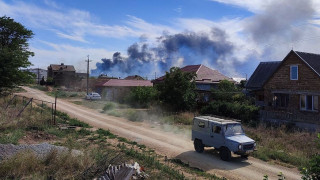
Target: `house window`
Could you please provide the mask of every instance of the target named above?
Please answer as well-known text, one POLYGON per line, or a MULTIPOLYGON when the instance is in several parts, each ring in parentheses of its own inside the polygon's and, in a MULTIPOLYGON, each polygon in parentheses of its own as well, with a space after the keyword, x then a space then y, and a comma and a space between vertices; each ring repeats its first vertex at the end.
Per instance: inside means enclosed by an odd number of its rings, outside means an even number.
POLYGON ((308 95, 300 95, 300 108, 301 110, 318 111, 319 102, 318 101, 318 96, 308 95))
POLYGON ((290 66, 290 80, 298 80, 298 66, 297 65, 294 65, 290 66))
POLYGON ((288 107, 289 101, 289 94, 277 93, 275 93, 274 96, 273 100, 274 102, 274 106, 277 107, 288 107))

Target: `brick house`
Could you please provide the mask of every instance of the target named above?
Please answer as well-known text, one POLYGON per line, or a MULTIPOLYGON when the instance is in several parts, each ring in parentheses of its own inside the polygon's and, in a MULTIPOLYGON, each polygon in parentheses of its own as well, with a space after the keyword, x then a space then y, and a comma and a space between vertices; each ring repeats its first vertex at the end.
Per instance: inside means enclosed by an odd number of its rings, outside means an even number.
MULTIPOLYGON (((201 64, 199 65, 189 65, 182 68, 181 67, 181 71, 194 73, 197 75, 195 79, 196 89, 196 90, 199 95, 199 102, 207 102, 210 100, 211 90, 212 88, 216 88, 220 81, 225 80, 232 81, 230 82, 236 83, 233 79, 226 76, 221 73, 217 70, 214 70, 201 64)), ((162 76, 152 81, 154 85, 160 83, 164 81, 165 76, 162 76)))
POLYGON ((64 65, 64 63, 59 64, 61 65, 54 64, 50 64, 50 66, 48 66, 47 77, 48 78, 52 78, 55 84, 55 85, 62 86, 72 86, 75 81, 76 77, 76 73, 75 69, 73 65, 64 65))
POLYGON ((151 81, 147 80, 133 80, 115 79, 106 79, 108 80, 98 82, 95 86, 95 91, 101 95, 103 99, 111 101, 122 101, 124 97, 128 94, 133 87, 137 87, 141 86, 148 87, 152 86, 152 85, 151 81))
POLYGON ((310 129, 315 129, 320 127, 319 101, 320 89, 320 55, 295 51, 291 50, 288 54, 282 61, 270 62, 261 62, 246 84, 246 88, 253 94, 256 99, 256 104, 262 106, 261 115, 261 119, 263 120, 279 122, 289 122, 301 127, 310 129))

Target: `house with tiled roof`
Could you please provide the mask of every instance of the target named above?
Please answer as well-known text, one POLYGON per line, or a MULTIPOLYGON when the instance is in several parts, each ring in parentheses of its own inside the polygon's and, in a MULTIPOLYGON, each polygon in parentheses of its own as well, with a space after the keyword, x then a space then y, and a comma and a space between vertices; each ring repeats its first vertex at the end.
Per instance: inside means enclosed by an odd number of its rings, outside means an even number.
MULTIPOLYGON (((198 94, 199 94, 199 101, 203 101, 205 102, 209 101, 211 89, 216 87, 219 83, 219 82, 223 80, 227 80, 232 82, 236 82, 231 78, 227 77, 217 70, 212 69, 204 65, 200 64, 198 65, 189 65, 182 68, 180 69, 184 72, 186 72, 195 73, 196 75, 195 81, 198 94)), ((165 77, 166 76, 162 76, 152 81, 154 85, 163 82, 165 77)))
POLYGON ((122 101, 126 94, 128 94, 132 88, 137 87, 149 87, 154 85, 148 80, 135 80, 117 79, 108 79, 104 81, 101 81, 95 85, 95 91, 101 95, 103 99, 111 101, 122 101))
POLYGON ((310 53, 295 51, 291 50, 288 54, 282 61, 268 62, 261 62, 256 69, 248 81, 246 87, 256 99, 256 103, 261 106, 261 119, 263 120, 279 122, 289 122, 301 127, 311 128, 315 129, 320 127, 319 101, 320 91, 320 55, 310 53))

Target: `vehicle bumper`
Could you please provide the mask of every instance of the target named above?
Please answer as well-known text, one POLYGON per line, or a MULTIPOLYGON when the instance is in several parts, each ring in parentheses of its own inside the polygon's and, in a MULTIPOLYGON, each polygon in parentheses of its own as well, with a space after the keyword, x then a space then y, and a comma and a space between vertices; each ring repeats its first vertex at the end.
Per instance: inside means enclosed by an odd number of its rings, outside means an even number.
POLYGON ((242 155, 247 155, 254 152, 255 150, 256 149, 252 149, 250 150, 241 150, 234 152, 235 154, 242 155))

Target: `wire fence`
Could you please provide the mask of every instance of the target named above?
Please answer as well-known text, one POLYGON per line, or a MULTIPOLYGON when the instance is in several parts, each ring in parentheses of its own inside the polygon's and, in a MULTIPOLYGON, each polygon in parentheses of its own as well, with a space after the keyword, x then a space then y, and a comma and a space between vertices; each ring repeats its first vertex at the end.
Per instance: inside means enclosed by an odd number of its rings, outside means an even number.
POLYGON ((51 102, 38 99, 15 94, 11 94, 3 98, 4 103, 2 108, 7 111, 12 107, 16 108, 19 110, 8 114, 10 114, 10 116, 14 116, 18 117, 22 114, 24 113, 28 113, 28 111, 31 115, 35 108, 40 111, 41 117, 44 116, 45 111, 50 111, 51 113, 51 118, 49 122, 49 124, 57 125, 56 124, 56 100, 55 102, 51 102))

